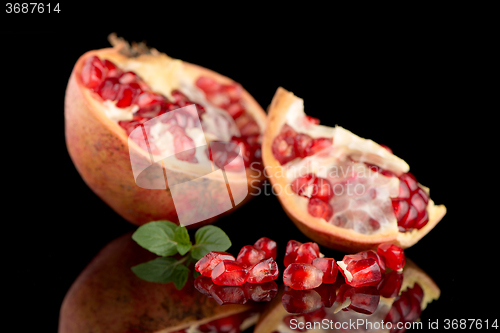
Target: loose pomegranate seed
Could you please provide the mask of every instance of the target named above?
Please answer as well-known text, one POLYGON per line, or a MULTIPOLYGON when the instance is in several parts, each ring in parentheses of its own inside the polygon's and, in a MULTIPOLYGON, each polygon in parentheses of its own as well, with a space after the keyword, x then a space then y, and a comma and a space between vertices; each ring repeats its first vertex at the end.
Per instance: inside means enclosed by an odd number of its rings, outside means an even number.
POLYGON ((386 266, 394 270, 399 270, 403 268, 405 264, 405 257, 404 252, 402 248, 396 245, 388 243, 383 243, 378 246, 377 251, 378 254, 385 259, 386 266))
POLYGON ((283 274, 283 280, 285 285, 295 290, 303 290, 310 289, 318 287, 322 283, 323 273, 321 270, 310 264, 292 263, 285 270, 283 274))
POLYGON ((93 56, 88 58, 84 64, 82 68, 81 77, 83 83, 87 88, 91 89, 95 89, 100 85, 106 74, 103 70, 104 66, 100 60, 97 56, 93 56))
POLYGON ((379 291, 380 296, 387 298, 391 298, 397 296, 399 293, 402 285, 403 277, 403 273, 396 271, 391 271, 391 272, 384 274, 381 281, 377 287, 379 291))
POLYGON ((312 264, 312 263, 314 259, 319 257, 319 253, 320 253, 318 244, 312 242, 308 242, 308 243, 301 244, 299 248, 297 250, 297 255, 294 262, 299 263, 312 264))
POLYGON ((266 258, 271 258, 275 260, 277 256, 277 243, 274 241, 266 237, 261 238, 255 242, 254 247, 260 250, 265 252, 266 258))
POLYGON ((233 286, 240 286, 244 284, 247 280, 248 276, 248 271, 241 265, 234 261, 230 260, 221 260, 213 269, 211 275, 212 280, 216 285, 233 286))
POLYGON ((258 249, 251 245, 247 245, 242 247, 237 257, 236 262, 240 264, 244 267, 250 267, 258 263, 262 260, 265 259, 266 255, 265 252, 258 249))
POLYGON ((291 289, 289 290, 285 290, 282 297, 282 304, 286 311, 290 313, 309 313, 313 311, 317 310, 322 307, 322 303, 320 295, 316 291, 312 290, 295 290, 291 289))
POLYGON ((290 240, 287 244, 284 260, 284 264, 286 268, 287 267, 292 263, 294 263, 297 256, 297 251, 302 244, 302 243, 299 242, 294 240, 290 240))
POLYGON ((375 259, 369 258, 363 259, 355 255, 346 255, 338 264, 340 271, 345 278, 347 284, 354 287, 375 286, 381 281, 381 274, 379 266, 375 259))
POLYGON ((211 251, 206 255, 199 260, 195 265, 195 270, 199 272, 203 276, 207 277, 211 277, 211 273, 213 269, 220 261, 225 260, 235 260, 234 256, 228 253, 224 252, 215 251, 211 251))
POLYGON ((330 219, 333 215, 333 209, 331 205, 319 199, 315 198, 311 198, 309 201, 308 206, 308 211, 311 216, 318 218, 322 218, 327 221, 331 220, 330 219))
POLYGON ((331 258, 317 258, 313 259, 312 264, 323 272, 323 277, 322 282, 327 284, 331 284, 335 282, 337 277, 338 272, 338 268, 335 260, 331 258))
MULTIPOLYGON (((356 258, 363 259, 370 258, 375 259, 377 263, 379 266, 381 273, 385 273, 386 269, 385 259, 382 257, 376 252, 372 250, 366 250, 368 251, 364 251, 360 252, 352 256, 356 256, 356 258)), ((347 264, 349 263, 347 262, 343 261, 347 264)))
POLYGON ((201 76, 196 80, 195 85, 206 93, 215 92, 220 90, 221 86, 221 85, 211 78, 203 76, 201 76))
POLYGON ((278 291, 278 287, 275 281, 270 282, 257 284, 247 283, 244 286, 248 294, 250 299, 256 302, 271 301, 276 295, 278 291))
POLYGON ((115 100, 117 97, 118 92, 120 88, 120 84, 116 78, 106 78, 102 83, 97 89, 96 91, 100 97, 104 100, 115 100))
POLYGON ((249 298, 249 296, 246 290, 243 286, 226 286, 214 285, 210 290, 211 297, 220 305, 227 304, 246 304, 249 298))
POLYGON ((138 83, 132 82, 133 83, 122 84, 120 85, 118 93, 116 98, 117 100, 116 106, 120 108, 129 107, 127 106, 133 105, 132 104, 137 96, 141 93, 141 89, 138 83))
POLYGON ((264 259, 250 268, 249 271, 249 275, 247 281, 249 283, 264 283, 276 280, 278 278, 279 272, 277 263, 271 258, 266 258, 268 259, 264 259))

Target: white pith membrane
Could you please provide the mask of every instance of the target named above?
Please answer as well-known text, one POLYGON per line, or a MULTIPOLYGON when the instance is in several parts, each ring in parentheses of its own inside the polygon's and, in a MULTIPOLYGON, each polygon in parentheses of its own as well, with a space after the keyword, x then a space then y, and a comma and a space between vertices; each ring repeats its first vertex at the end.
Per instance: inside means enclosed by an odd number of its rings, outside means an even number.
MULTIPOLYGON (((153 92, 163 95, 170 101, 175 101, 170 92, 176 89, 183 93, 191 102, 202 105, 206 110, 200 117, 201 123, 187 124, 183 131, 194 141, 194 147, 205 147, 212 141, 230 142, 232 135, 240 138, 241 134, 233 119, 225 110, 212 105, 206 100, 204 92, 195 85, 197 77, 193 77, 192 73, 184 70, 181 60, 171 58, 163 54, 154 56, 156 61, 147 61, 148 55, 140 56, 136 58, 124 58, 117 62, 115 58, 105 54, 97 56, 102 60, 108 59, 124 72, 130 71, 136 73, 150 87, 153 92)), ((175 154, 172 134, 168 130, 168 126, 158 121, 150 122, 148 139, 155 144, 160 151, 159 156, 169 156, 175 154)), ((175 165, 169 165, 174 169, 180 169, 197 173, 203 173, 207 165, 212 164, 204 149, 197 149, 195 155, 196 163, 179 160, 171 161, 175 165)), ((116 101, 105 100, 102 108, 107 117, 116 123, 122 120, 132 120, 134 112, 138 111, 138 106, 134 105, 124 108, 115 107, 116 101)), ((240 102, 246 110, 246 102, 241 98, 240 102)), ((235 176, 242 176, 238 169, 235 176)), ((156 162, 163 158, 154 158, 156 162)), ((228 176, 232 177, 230 169, 228 176)))
MULTIPOLYGON (((339 126, 333 127, 312 124, 305 116, 302 100, 298 100, 290 106, 286 115, 285 123, 291 127, 298 133, 303 133, 315 138, 323 137, 332 139, 334 144, 313 155, 302 158, 297 158, 283 165, 288 185, 297 178, 311 173, 330 181, 334 193, 333 198, 328 201, 333 209, 333 215, 327 222, 335 226, 353 230, 358 233, 371 235, 398 232, 398 224, 393 210, 391 198, 396 198, 399 193, 399 184, 400 180, 396 177, 388 177, 369 168, 365 162, 400 175, 409 171, 409 167, 407 163, 372 140, 362 138, 339 126), (372 221, 377 221, 378 225, 372 221)), ((296 195, 295 204, 306 211, 313 186, 304 189, 303 196, 296 195)), ((427 188, 420 186, 427 192, 427 188)), ((429 200, 430 206, 433 201, 429 200)))
POLYGON ((347 270, 347 265, 342 261, 338 261, 337 264, 339 268, 343 271, 348 282, 351 282, 352 278, 353 278, 351 273, 347 270))

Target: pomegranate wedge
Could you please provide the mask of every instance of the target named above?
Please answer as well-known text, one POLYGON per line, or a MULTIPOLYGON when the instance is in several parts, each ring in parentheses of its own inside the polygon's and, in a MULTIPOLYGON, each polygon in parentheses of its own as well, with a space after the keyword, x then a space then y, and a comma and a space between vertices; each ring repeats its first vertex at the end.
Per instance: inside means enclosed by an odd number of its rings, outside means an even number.
POLYGON ((393 154, 390 148, 360 137, 339 126, 331 127, 320 125, 318 119, 309 117, 304 113, 303 100, 282 88, 278 88, 269 109, 268 121, 262 144, 262 155, 265 168, 273 187, 285 189, 276 193, 285 211, 296 225, 307 237, 324 246, 348 252, 375 249, 380 243, 393 243, 405 248, 410 247, 429 232, 445 216, 446 208, 442 205, 435 205, 429 196, 429 189, 419 183, 409 171, 409 166, 405 161, 393 154))

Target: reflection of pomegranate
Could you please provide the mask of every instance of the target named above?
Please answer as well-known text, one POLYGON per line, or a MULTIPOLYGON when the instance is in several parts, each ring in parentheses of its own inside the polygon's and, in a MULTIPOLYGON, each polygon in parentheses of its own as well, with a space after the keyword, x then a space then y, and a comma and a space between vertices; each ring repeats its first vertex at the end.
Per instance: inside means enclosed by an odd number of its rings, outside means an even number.
MULTIPOLYGON (((231 194, 236 204, 242 200, 235 200, 258 186, 248 186, 249 181, 259 181, 260 171, 249 169, 250 163, 260 160, 260 137, 265 121, 265 113, 254 99, 238 84, 228 78, 207 69, 171 58, 153 49, 132 48, 124 41, 113 39, 114 48, 86 52, 76 63, 67 86, 65 105, 65 128, 68 151, 78 171, 91 189, 125 219, 138 225, 154 220, 166 219, 177 222, 179 208, 199 216, 215 216, 205 223, 215 220, 221 211, 227 211, 227 202, 217 193, 228 193, 227 181, 231 186, 231 194), (220 141, 232 143, 234 147, 227 151, 209 150, 206 146, 220 141), (203 165, 211 166, 210 159, 219 167, 228 165, 224 177, 208 169, 203 165), (177 195, 174 209, 170 183, 183 184, 183 190, 177 195), (146 169, 134 179, 131 161, 146 169), (190 105, 195 106, 195 115, 186 111, 176 112, 171 111, 190 105), (163 127, 145 126, 161 116, 163 127), (239 167, 246 168, 246 177, 230 170, 239 167), (143 136, 142 127, 146 133, 146 141, 135 140, 137 136, 143 136), (156 156, 175 155, 174 159, 162 160, 156 156), (243 159, 235 159, 233 152, 239 152, 243 159), (159 181, 163 183, 163 189, 156 189, 159 181), (192 197, 197 197, 196 202, 192 202, 192 197)), ((198 216, 190 216, 193 221, 198 216)))
POLYGON ((409 170, 407 163, 393 154, 389 148, 360 137, 338 126, 334 128, 319 125, 319 120, 304 115, 303 100, 279 87, 269 109, 268 122, 262 145, 262 156, 266 171, 284 209, 296 225, 306 236, 325 246, 348 252, 371 249, 382 243, 394 243, 406 248, 414 244, 431 230, 447 212, 443 205, 436 206, 429 196, 429 189, 419 184, 409 170))
MULTIPOLYGON (((110 332, 172 332, 211 323, 218 320, 224 321, 238 329, 233 332, 238 332, 241 324, 243 330, 257 321, 258 304, 246 305, 229 304, 222 307, 214 300, 196 291, 192 278, 182 290, 177 290, 173 283, 165 284, 147 282, 139 278, 132 272, 131 267, 152 259, 156 256, 136 244, 129 233, 109 243, 82 272, 69 289, 60 310, 59 333, 110 332)), ((211 332, 230 332, 222 330, 215 330, 211 332)))
POLYGON ((385 272, 379 285, 364 287, 353 287, 346 284, 340 275, 334 284, 323 284, 318 288, 307 290, 293 290, 282 286, 276 297, 266 307, 255 328, 254 333, 288 332, 293 331, 305 332, 309 331, 320 332, 343 331, 363 331, 362 327, 354 330, 349 326, 342 323, 355 322, 359 319, 372 324, 374 328, 369 332, 405 332, 404 324, 418 321, 422 312, 430 302, 439 298, 440 290, 428 275, 415 265, 411 260, 407 260, 403 272, 389 270, 385 272), (314 323, 322 323, 325 318, 332 329, 328 329, 321 325, 314 327, 314 323), (389 330, 388 326, 380 327, 381 321, 394 325, 394 330, 389 330), (396 324, 403 325, 402 330, 396 330, 396 324))

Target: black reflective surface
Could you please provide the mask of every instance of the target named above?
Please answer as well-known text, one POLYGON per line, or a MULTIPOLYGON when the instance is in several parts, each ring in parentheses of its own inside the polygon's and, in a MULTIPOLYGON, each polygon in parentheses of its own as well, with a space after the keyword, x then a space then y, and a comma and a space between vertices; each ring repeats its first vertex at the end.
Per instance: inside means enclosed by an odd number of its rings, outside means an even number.
MULTIPOLYGON (((273 25, 274 16, 262 18, 258 25, 266 30, 257 33, 256 22, 237 30, 241 22, 232 21, 230 29, 212 19, 194 17, 190 25, 193 29, 172 29, 167 25, 156 31, 143 25, 137 30, 122 30, 117 27, 86 31, 71 31, 67 15, 64 26, 27 25, 29 32, 13 34, 24 29, 16 24, 2 37, 5 48, 1 55, 4 66, 4 120, 10 124, 5 146, 5 166, 16 165, 16 169, 3 174, 8 183, 4 190, 13 202, 4 205, 4 241, 6 262, 4 266, 5 288, 14 291, 8 301, 9 317, 19 328, 33 322, 40 332, 57 332, 61 304, 70 287, 92 259, 109 243, 136 228, 117 215, 88 188, 78 174, 67 153, 64 138, 63 102, 66 85, 75 61, 87 50, 107 47, 107 34, 114 31, 130 40, 147 40, 148 44, 172 56, 213 69, 238 81, 266 108, 279 85, 305 99, 305 111, 330 126, 338 124, 361 136, 389 146, 395 154, 407 161, 419 182, 431 188, 431 196, 435 203, 447 205, 448 213, 433 231, 405 253, 434 281, 441 291, 439 299, 430 303, 420 317, 425 330, 431 322, 438 322, 438 327, 444 330, 445 320, 478 319, 492 323, 498 316, 496 302, 499 296, 496 274, 496 197, 490 194, 496 187, 496 167, 492 161, 493 151, 486 154, 480 150, 497 142, 483 126, 490 122, 473 90, 472 63, 461 53, 464 43, 460 34, 452 32, 439 38, 427 31, 409 36, 364 31, 352 34, 329 25, 308 27, 295 19, 295 24, 273 25), (216 24, 217 29, 206 29, 208 23, 216 24)), ((309 241, 291 222, 267 183, 260 195, 216 224, 227 232, 233 243, 230 253, 265 236, 278 242, 278 262, 281 272, 285 245, 288 240, 309 241)), ((322 254, 340 260, 345 254, 321 247, 322 254)), ((96 314, 104 310, 96 307, 96 314)))

